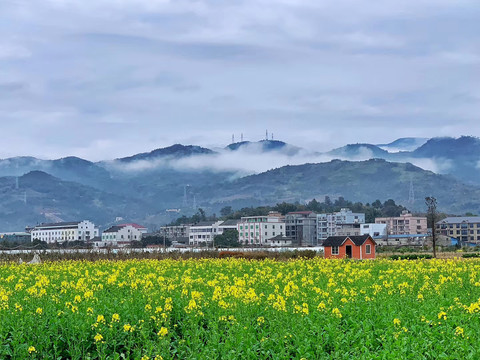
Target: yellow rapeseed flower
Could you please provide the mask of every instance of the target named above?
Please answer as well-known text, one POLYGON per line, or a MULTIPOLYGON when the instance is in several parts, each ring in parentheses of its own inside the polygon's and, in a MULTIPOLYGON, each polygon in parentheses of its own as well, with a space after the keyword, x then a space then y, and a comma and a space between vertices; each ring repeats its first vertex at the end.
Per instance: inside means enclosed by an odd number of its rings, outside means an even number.
POLYGON ((342 315, 339 309, 337 308, 333 308, 332 310, 332 314, 339 318, 342 318, 342 315))
POLYGON ((99 342, 103 340, 103 336, 101 334, 97 333, 94 338, 95 342, 99 342))
POLYGON ((158 333, 157 335, 161 337, 165 337, 168 333, 168 329, 164 327, 161 327, 161 328, 158 333))
POLYGON ((28 354, 29 352, 30 354, 36 352, 36 348, 33 346, 29 346, 28 350, 28 354))

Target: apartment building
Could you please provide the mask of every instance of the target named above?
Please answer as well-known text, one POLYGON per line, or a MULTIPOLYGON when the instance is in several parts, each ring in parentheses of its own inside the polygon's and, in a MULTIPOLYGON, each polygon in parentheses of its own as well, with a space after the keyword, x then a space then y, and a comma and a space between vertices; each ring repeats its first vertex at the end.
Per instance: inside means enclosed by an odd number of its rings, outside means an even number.
POLYGON ((99 229, 95 227, 94 223, 87 220, 82 221, 72 222, 47 223, 38 225, 32 228, 30 233, 32 241, 36 239, 50 243, 70 241, 89 241, 99 236, 99 229))
POLYGON ((266 216, 260 216, 242 217, 240 221, 237 225, 237 227, 239 234, 239 240, 242 245, 265 245, 267 241, 279 235, 284 236, 286 231, 285 218, 279 213, 275 212, 271 212, 266 216))
POLYGON ((462 242, 471 242, 480 243, 480 217, 448 217, 436 223, 436 229, 438 234, 444 235, 450 237, 456 238, 462 242))
POLYGON ((417 217, 406 211, 403 211, 401 215, 397 217, 390 217, 376 218, 375 221, 376 224, 387 224, 387 229, 388 235, 397 235, 420 234, 427 234, 427 217, 417 217))
POLYGON ((285 215, 285 236, 291 238, 293 242, 296 246, 318 246, 317 231, 317 214, 313 212, 309 211, 300 211, 298 212, 291 212, 285 215))
POLYGON ((361 235, 360 223, 361 224, 365 223, 365 214, 361 213, 353 213, 350 209, 342 208, 339 212, 331 213, 317 214, 317 237, 320 243, 321 242, 331 236, 356 236, 361 235))

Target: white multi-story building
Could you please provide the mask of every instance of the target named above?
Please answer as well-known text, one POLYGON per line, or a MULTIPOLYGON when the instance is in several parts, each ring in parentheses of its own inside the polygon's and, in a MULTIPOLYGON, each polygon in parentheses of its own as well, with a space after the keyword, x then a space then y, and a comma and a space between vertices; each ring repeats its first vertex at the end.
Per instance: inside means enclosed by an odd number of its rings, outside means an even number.
POLYGON ((189 229, 189 245, 195 246, 212 244, 215 236, 223 233, 223 230, 220 229, 220 225, 224 222, 222 221, 203 221, 198 223, 191 225, 189 229))
POLYGON ((139 241, 142 239, 142 235, 146 232, 146 228, 136 224, 122 224, 111 227, 102 233, 101 241, 97 241, 94 245, 97 247, 124 247, 130 245, 132 241, 139 241))
POLYGON ((324 240, 331 236, 343 235, 347 232, 353 232, 348 235, 360 235, 360 230, 358 224, 362 224, 365 223, 365 213, 353 213, 350 209, 342 208, 339 212, 327 214, 317 214, 317 236, 318 240, 324 240), (353 225, 351 226, 345 226, 347 225, 353 225), (356 234, 357 230, 359 234, 356 234))
POLYGON ((268 216, 260 216, 242 217, 240 221, 237 225, 237 229, 239 233, 239 240, 241 244, 248 245, 265 245, 268 240, 279 235, 285 236, 285 218, 280 213, 270 212, 268 216))
POLYGON ((32 241, 37 239, 49 243, 72 241, 89 241, 99 236, 99 231, 92 222, 86 220, 79 222, 65 222, 41 224, 34 227, 31 231, 31 239, 32 241))

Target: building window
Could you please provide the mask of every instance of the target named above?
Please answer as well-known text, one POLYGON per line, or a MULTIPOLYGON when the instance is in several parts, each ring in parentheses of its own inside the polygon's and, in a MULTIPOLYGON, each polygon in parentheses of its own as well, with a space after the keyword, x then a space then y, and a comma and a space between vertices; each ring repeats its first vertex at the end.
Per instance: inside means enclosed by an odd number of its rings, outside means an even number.
POLYGON ((368 244, 366 246, 366 254, 371 254, 371 246, 372 245, 368 244))
POLYGON ((332 246, 332 255, 339 255, 339 247, 337 246, 332 246))

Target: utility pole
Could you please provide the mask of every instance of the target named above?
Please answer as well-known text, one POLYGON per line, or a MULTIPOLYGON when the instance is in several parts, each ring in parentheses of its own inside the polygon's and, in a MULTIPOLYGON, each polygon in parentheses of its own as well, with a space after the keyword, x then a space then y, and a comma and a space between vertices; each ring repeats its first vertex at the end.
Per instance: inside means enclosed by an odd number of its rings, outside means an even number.
POLYGON ((426 196, 425 201, 427 208, 427 216, 431 223, 432 229, 432 237, 433 253, 433 257, 436 258, 436 228, 437 206, 437 201, 435 197, 427 197, 426 196))

